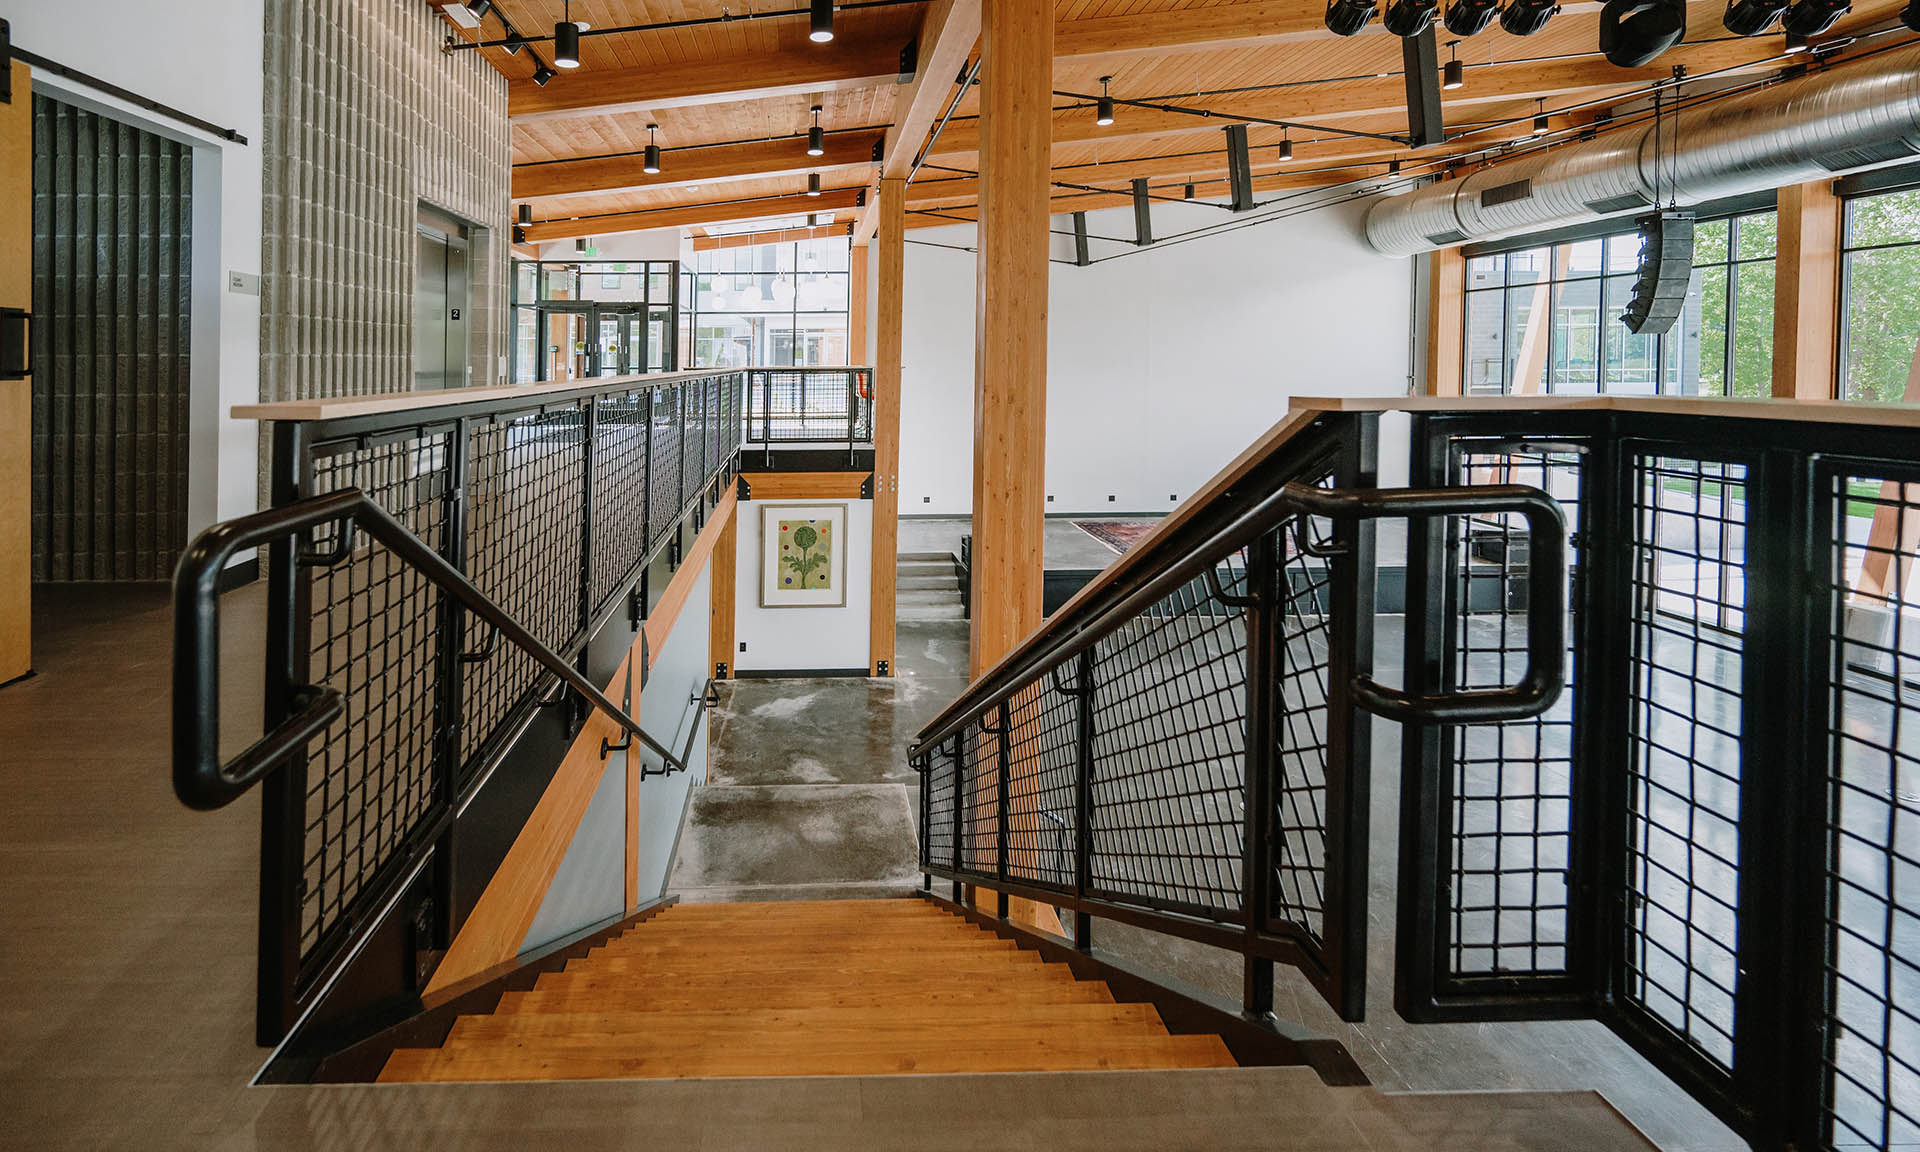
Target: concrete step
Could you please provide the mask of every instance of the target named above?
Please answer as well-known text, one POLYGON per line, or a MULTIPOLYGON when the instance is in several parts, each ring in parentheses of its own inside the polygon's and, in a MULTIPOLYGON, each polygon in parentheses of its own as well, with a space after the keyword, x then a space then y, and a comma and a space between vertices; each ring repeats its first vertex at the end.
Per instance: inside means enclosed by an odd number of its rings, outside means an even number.
POLYGON ((897 558, 901 563, 914 562, 942 562, 950 564, 954 561, 954 553, 931 551, 925 552, 899 553, 897 558))
POLYGON ((912 590, 945 591, 957 594, 960 587, 959 578, 949 571, 943 575, 902 575, 897 578, 896 587, 902 591, 912 590))
POLYGON ((912 576, 941 576, 952 577, 957 573, 952 558, 935 561, 916 560, 912 561, 901 561, 897 567, 897 574, 903 577, 912 576))
POLYGON ((903 621, 935 621, 960 620, 965 618, 964 608, 959 600, 955 599, 951 603, 936 605, 917 605, 899 604, 895 619, 903 621))
POLYGON ((896 604, 902 607, 910 606, 933 607, 949 605, 960 605, 962 601, 957 588, 941 589, 902 589, 897 593, 896 604))

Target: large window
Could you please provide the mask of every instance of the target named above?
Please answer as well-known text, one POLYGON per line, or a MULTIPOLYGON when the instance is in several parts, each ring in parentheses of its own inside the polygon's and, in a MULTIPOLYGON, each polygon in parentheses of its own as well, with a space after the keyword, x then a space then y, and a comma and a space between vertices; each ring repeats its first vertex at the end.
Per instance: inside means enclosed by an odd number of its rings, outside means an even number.
POLYGON ((1639 238, 1630 231, 1564 243, 1473 257, 1467 263, 1465 387, 1468 394, 1582 394, 1765 395, 1770 389, 1774 240, 1774 214, 1764 213, 1701 223, 1696 232, 1695 272, 1683 318, 1665 336, 1631 334, 1621 322, 1638 274, 1639 238))
POLYGON ((846 365, 852 361, 849 341, 850 281, 850 242, 845 236, 814 240, 703 251, 698 254, 693 283, 693 311, 690 317, 692 367, 846 365))
POLYGON ((1854 199, 1846 201, 1843 249, 1843 325, 1839 394, 1846 399, 1891 401, 1920 400, 1906 391, 1920 333, 1920 188, 1854 199))

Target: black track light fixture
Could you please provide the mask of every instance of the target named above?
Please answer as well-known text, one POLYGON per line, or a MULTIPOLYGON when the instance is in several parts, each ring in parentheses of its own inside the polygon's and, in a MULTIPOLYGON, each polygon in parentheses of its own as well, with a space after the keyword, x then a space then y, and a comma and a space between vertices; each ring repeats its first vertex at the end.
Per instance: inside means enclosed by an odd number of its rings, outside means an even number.
POLYGON ((544 65, 537 65, 531 79, 539 87, 545 87, 557 74, 554 70, 544 65))
POLYGON ((1184 185, 1184 199, 1190 201, 1196 199, 1196 188, 1194 184, 1190 182, 1184 185))
POLYGON ((1914 31, 1920 31, 1920 0, 1913 0, 1900 12, 1900 18, 1903 25, 1914 31))
POLYGON ((1749 37, 1763 34, 1777 23, 1788 7, 1788 0, 1731 0, 1723 16, 1723 26, 1736 36, 1749 37))
POLYGON ((1450 33, 1458 37, 1470 37, 1484 30, 1491 24, 1498 14, 1498 0, 1456 0, 1446 10, 1442 22, 1450 33))
POLYGON ((649 123, 647 127, 649 134, 649 141, 644 150, 643 163, 643 172, 650 175, 658 174, 662 171, 661 162, 661 151, 655 140, 655 133, 658 125, 649 123))
POLYGON ((823 106, 815 105, 811 108, 812 122, 808 135, 807 155, 816 157, 824 155, 824 133, 820 123, 820 116, 823 106))
POLYGON ((1096 124, 1100 126, 1110 126, 1115 123, 1115 103, 1108 93, 1108 87, 1111 81, 1112 76, 1105 76, 1100 78, 1102 89, 1102 94, 1097 101, 1096 108, 1096 124))
POLYGON ((1549 117, 1544 111, 1544 100, 1538 102, 1539 111, 1534 119, 1530 135, 1537 137, 1545 135, 1550 131, 1549 117))
POLYGON ((1404 38, 1420 36, 1433 24, 1438 8, 1438 0, 1391 0, 1386 9, 1383 19, 1383 25, 1390 34, 1404 38))
POLYGON ((529 225, 533 222, 532 215, 532 209, 530 204, 523 203, 518 206, 517 221, 520 225, 529 225))
POLYGON ((1512 35, 1527 36, 1540 32, 1561 9, 1558 0, 1509 0, 1500 11, 1500 22, 1503 29, 1512 35))
POLYGON ((821 184, 821 179, 819 173, 809 173, 806 191, 805 194, 810 197, 816 197, 820 196, 822 191, 821 184))
POLYGON ((1294 156, 1294 147, 1289 136, 1283 136, 1283 140, 1278 147, 1278 159, 1283 162, 1292 160, 1294 156))
POLYGON ((1457 90, 1465 87, 1464 66, 1457 56, 1457 48, 1458 40, 1448 42, 1452 55, 1443 70, 1442 90, 1457 90))
POLYGON ((832 0, 810 0, 810 26, 809 39, 817 43, 831 42, 835 38, 834 23, 834 8, 832 0))
POLYGON ((1834 24, 1851 10, 1851 0, 1796 0, 1786 11, 1782 19, 1782 26, 1787 33, 1805 38, 1820 36, 1832 28, 1834 24))
POLYGON ((1390 160, 1388 167, 1388 175, 1399 175, 1404 167, 1401 158, 1395 157, 1390 160))
POLYGON ((1340 36, 1355 36, 1364 29, 1376 13, 1376 7, 1372 0, 1329 0, 1323 21, 1329 31, 1340 36))
POLYGON ((1600 15, 1599 46, 1606 59, 1617 68, 1642 68, 1678 43, 1686 32, 1686 0, 1607 0, 1600 15))
POLYGON ((579 56, 580 26, 570 19, 570 0, 566 0, 563 9, 563 20, 555 25, 553 40, 553 65, 559 68, 572 69, 579 67, 579 56))
POLYGON ((476 19, 484 18, 493 7, 492 0, 466 0, 465 7, 476 19))
POLYGON ((511 56, 517 56, 525 44, 524 38, 512 27, 508 26, 505 32, 503 48, 511 56))

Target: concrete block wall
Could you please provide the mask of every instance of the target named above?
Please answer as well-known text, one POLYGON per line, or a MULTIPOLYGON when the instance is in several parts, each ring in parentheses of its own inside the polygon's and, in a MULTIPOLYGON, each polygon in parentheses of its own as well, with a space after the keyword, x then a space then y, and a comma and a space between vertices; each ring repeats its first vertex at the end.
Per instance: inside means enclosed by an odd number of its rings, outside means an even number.
POLYGON ((499 384, 506 345, 511 156, 505 80, 475 52, 442 52, 449 26, 420 0, 266 0, 261 397, 271 401, 399 391, 412 387, 416 208, 424 202, 476 225, 470 243, 473 383, 499 384))

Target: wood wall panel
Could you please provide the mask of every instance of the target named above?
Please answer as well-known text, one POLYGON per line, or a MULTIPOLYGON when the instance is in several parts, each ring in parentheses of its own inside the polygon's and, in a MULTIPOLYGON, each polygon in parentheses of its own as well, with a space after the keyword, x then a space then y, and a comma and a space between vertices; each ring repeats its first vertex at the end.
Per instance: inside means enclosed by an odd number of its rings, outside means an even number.
MULTIPOLYGON (((31 671, 30 564, 31 380, 0 381, 0 684, 31 671)), ((12 101, 0 106, 0 305, 30 309, 32 302, 32 100, 29 69, 16 60, 11 73, 12 101)))

